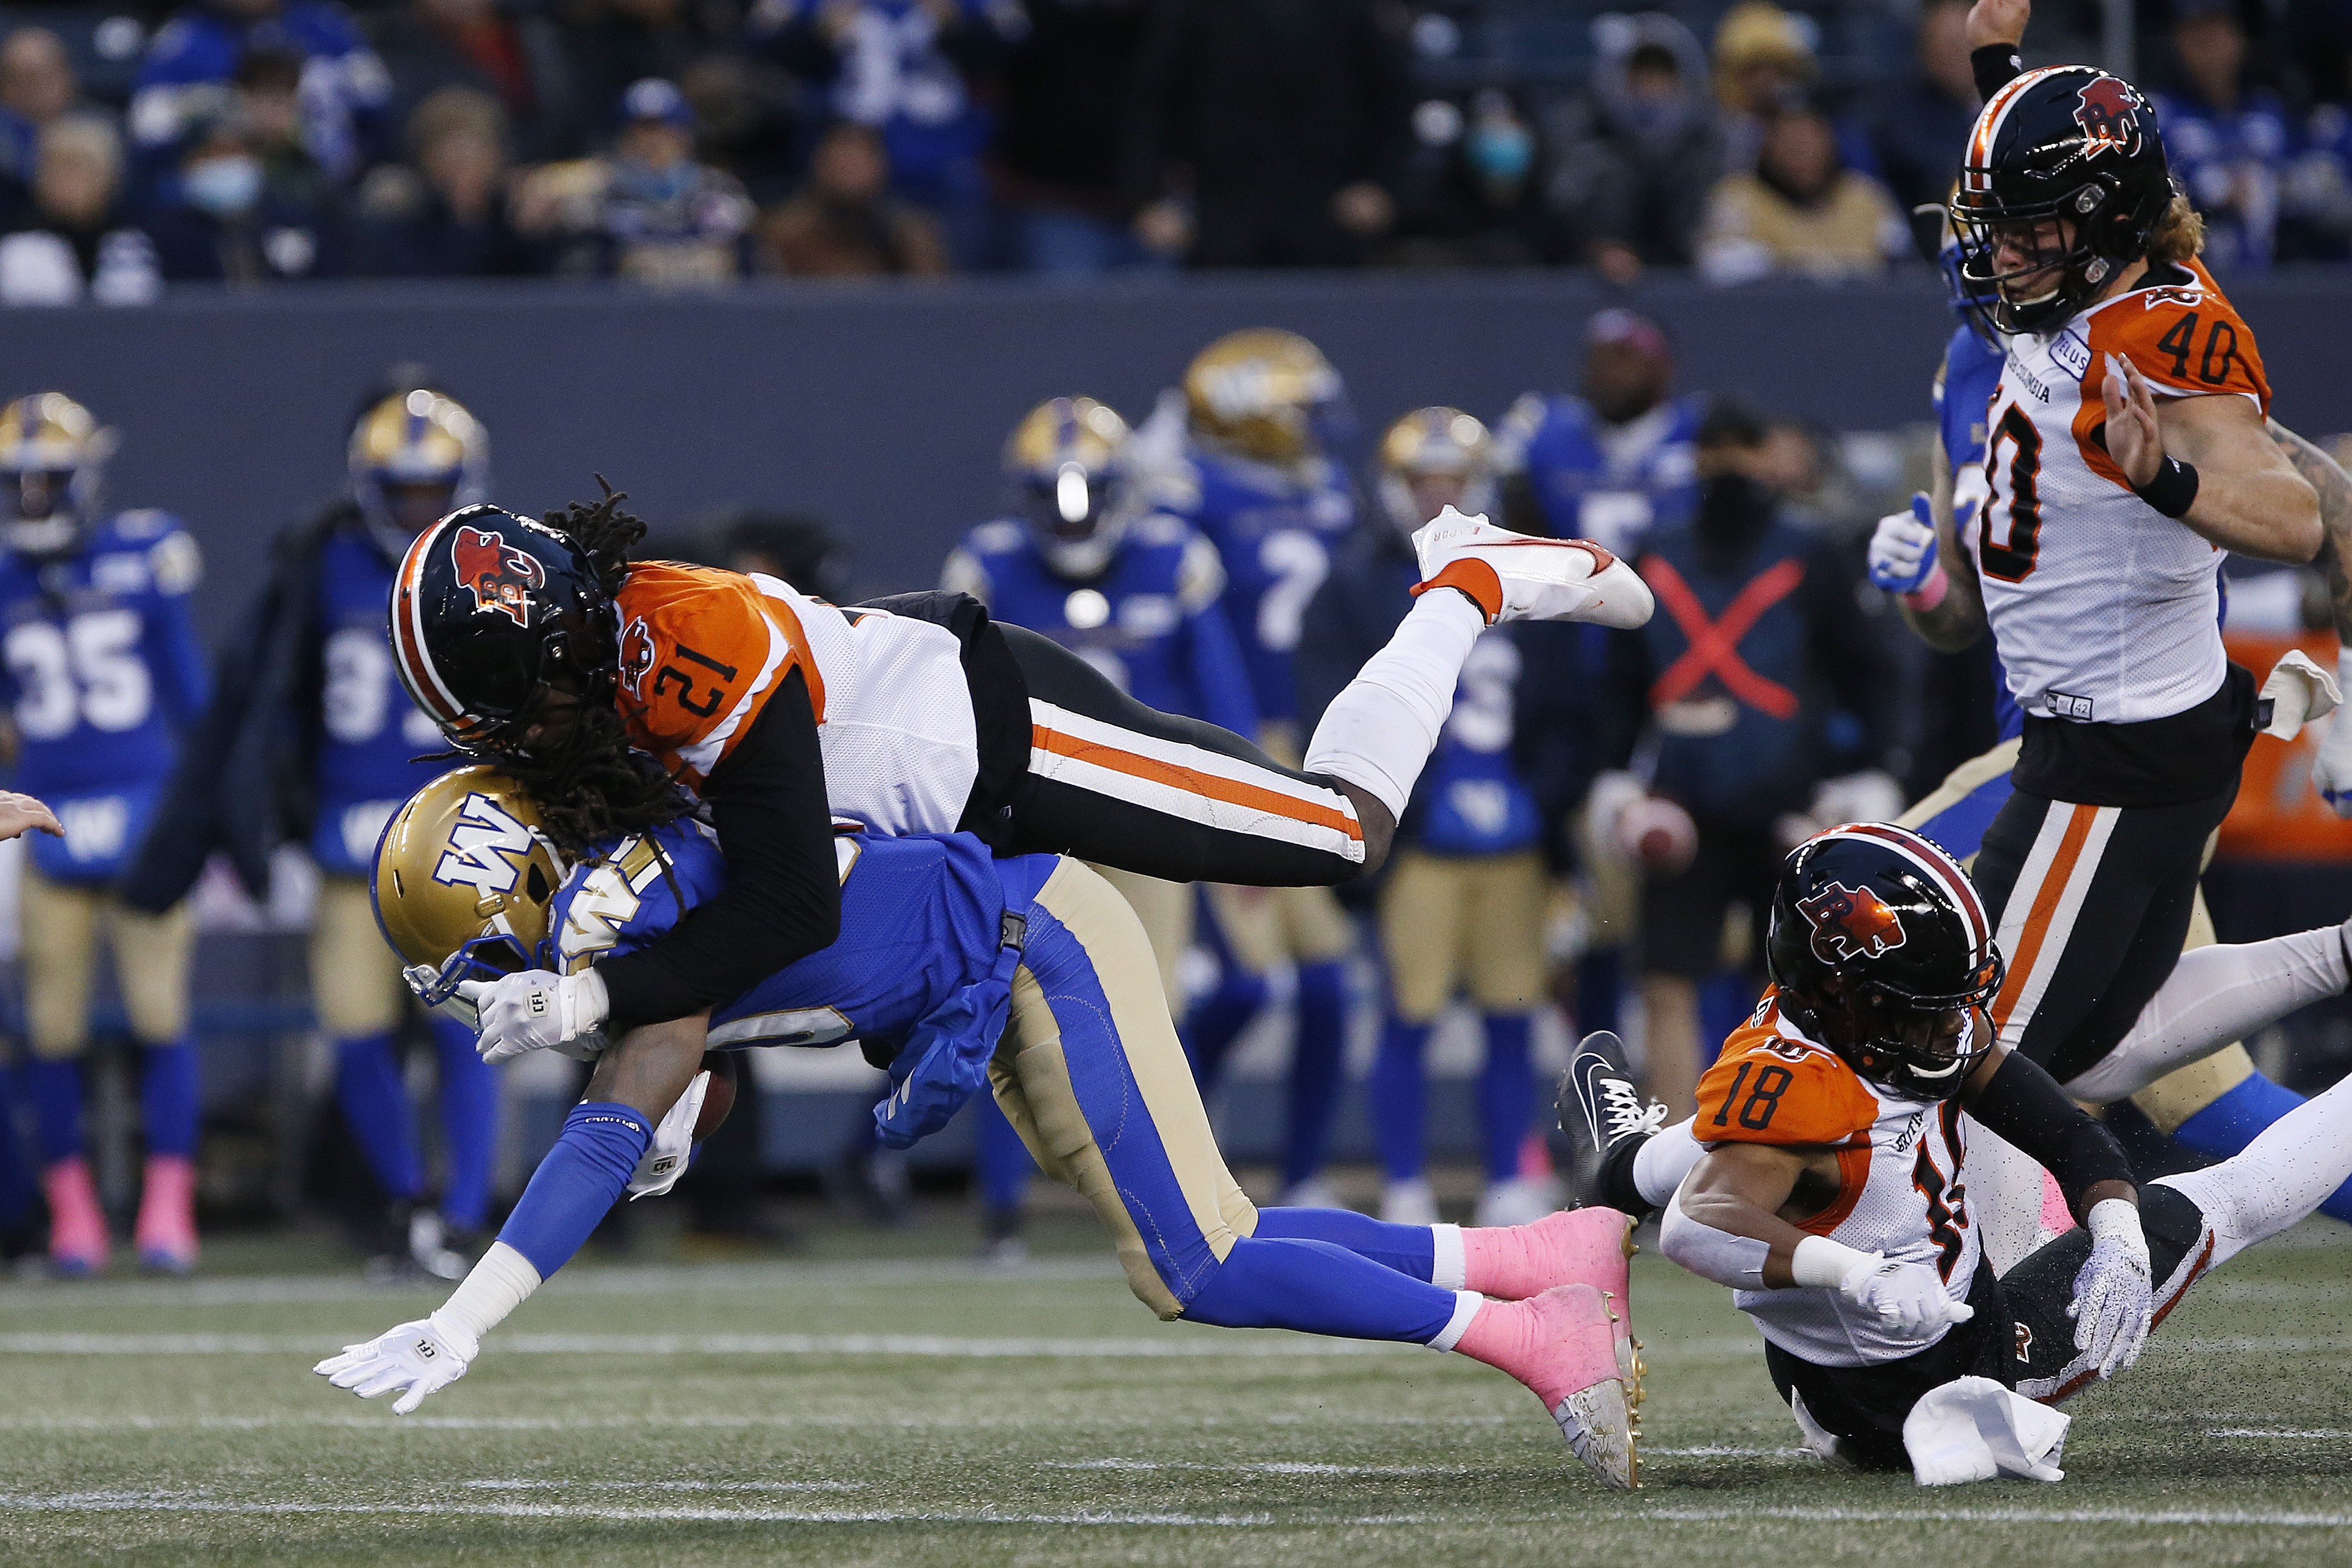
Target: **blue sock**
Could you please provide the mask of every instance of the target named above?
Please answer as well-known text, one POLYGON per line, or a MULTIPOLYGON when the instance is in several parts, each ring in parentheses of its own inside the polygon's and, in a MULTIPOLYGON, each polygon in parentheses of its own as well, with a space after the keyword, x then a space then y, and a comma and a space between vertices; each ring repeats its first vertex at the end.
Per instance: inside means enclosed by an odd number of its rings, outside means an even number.
POLYGON ((1412 1278, 1323 1240, 1239 1238, 1213 1274, 1184 1307, 1186 1320, 1237 1328, 1281 1328, 1337 1337, 1425 1343, 1445 1329, 1456 1307, 1456 1293, 1412 1278))
POLYGON ((1282 1182, 1286 1190, 1315 1177, 1323 1166, 1344 1083, 1347 1008, 1345 964, 1335 960, 1300 965, 1297 973, 1297 1030, 1290 1078, 1282 1182))
POLYGON ((1616 947, 1598 947, 1589 950, 1579 962, 1577 972, 1576 1026, 1580 1032, 1610 1031, 1618 1032, 1623 989, 1623 950, 1616 947))
POLYGON ((458 1021, 435 1014, 430 1023, 436 1049, 439 1111, 442 1119, 446 1161, 440 1209, 446 1222, 463 1230, 479 1230, 487 1215, 494 1169, 499 1116, 499 1079, 494 1068, 479 1059, 474 1033, 458 1021))
POLYGON ((185 1037, 167 1046, 144 1047, 141 1102, 146 1154, 194 1158, 196 1152, 200 1108, 198 1061, 194 1038, 185 1037))
POLYGON ((1034 1163, 1026 1147, 991 1094, 977 1096, 975 1167, 984 1209, 992 1215, 1016 1216, 1024 1209, 1034 1163))
POLYGON ((1501 1014, 1484 1017, 1486 1050, 1477 1091, 1485 1142, 1486 1177, 1490 1184, 1512 1179, 1519 1174, 1522 1151, 1533 1119, 1537 1089, 1531 1058, 1532 1016, 1525 1014, 1501 1014))
POLYGON ((384 1194, 394 1202, 414 1203, 423 1195, 424 1181, 413 1113, 388 1032, 339 1039, 336 1095, 346 1123, 384 1194))
POLYGON ((33 1057, 24 1066, 26 1093, 34 1107, 39 1159, 43 1169, 83 1153, 81 1078, 79 1058, 50 1058, 33 1057))
POLYGON ((1382 1035, 1369 1082, 1371 1118, 1386 1178, 1392 1182, 1421 1178, 1426 1166, 1423 1136, 1426 1084, 1423 1058, 1433 1025, 1410 1023, 1391 1016, 1384 1021, 1382 1035))
POLYGON ((1181 1033, 1198 1083, 1204 1093, 1214 1086, 1231 1047, 1267 1002, 1268 986, 1265 976, 1244 970, 1228 961, 1217 988, 1192 1007, 1181 1033))
POLYGON ((37 1189, 37 1175, 27 1160, 18 1121, 19 1089, 16 1068, 0 1059, 0 1232, 21 1230, 31 1221, 33 1197, 37 1189))
POLYGON ((1433 1269, 1433 1232, 1431 1226, 1395 1225, 1347 1210, 1311 1208, 1260 1208, 1255 1236, 1261 1240, 1312 1240, 1334 1245, 1402 1274, 1426 1282, 1432 1279, 1433 1269))
MULTIPOLYGON (((2227 1158, 2242 1151, 2263 1131, 2305 1101, 2305 1098, 2255 1072, 2180 1124, 2172 1133, 2174 1140, 2188 1148, 2214 1159, 2227 1158)), ((2337 1189, 2320 1206, 2320 1212, 2352 1224, 2352 1182, 2337 1189)))
POLYGON ((584 1102, 572 1109, 555 1144, 543 1158, 497 1238, 521 1253, 546 1280, 572 1258, 618 1200, 653 1137, 653 1125, 637 1111, 616 1102, 584 1102))

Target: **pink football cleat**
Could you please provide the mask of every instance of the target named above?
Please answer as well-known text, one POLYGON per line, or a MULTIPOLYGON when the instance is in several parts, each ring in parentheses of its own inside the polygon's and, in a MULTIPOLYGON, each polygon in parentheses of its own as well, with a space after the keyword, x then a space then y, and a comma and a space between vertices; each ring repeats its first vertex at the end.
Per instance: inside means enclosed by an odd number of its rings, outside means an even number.
POLYGON ((152 1155, 146 1161, 142 1198, 133 1237, 141 1266, 155 1272, 181 1275, 194 1272, 199 1250, 194 1208, 195 1181, 193 1162, 184 1156, 152 1155))
POLYGON ((1495 527, 1482 516, 1465 515, 1450 507, 1412 536, 1423 579, 1415 595, 1439 585, 1458 588, 1477 603, 1489 623, 1525 619, 1583 621, 1628 630, 1646 624, 1655 607, 1651 590, 1639 575, 1604 548, 1586 541, 1544 539, 1495 527))
POLYGON ((1560 1428, 1573 1452, 1605 1485, 1624 1490, 1638 1487, 1639 1367, 1629 1374, 1620 1369, 1613 1315, 1601 1292, 1588 1284, 1557 1287, 1522 1302, 1486 1302, 1465 1329, 1455 1349, 1511 1374, 1536 1393, 1560 1428))
POLYGON ((76 1156, 49 1164, 42 1173, 42 1185, 51 1216, 49 1262, 53 1272, 67 1278, 85 1278, 104 1272, 109 1260, 109 1240, 105 1218, 96 1195, 88 1163, 81 1156, 76 1156))

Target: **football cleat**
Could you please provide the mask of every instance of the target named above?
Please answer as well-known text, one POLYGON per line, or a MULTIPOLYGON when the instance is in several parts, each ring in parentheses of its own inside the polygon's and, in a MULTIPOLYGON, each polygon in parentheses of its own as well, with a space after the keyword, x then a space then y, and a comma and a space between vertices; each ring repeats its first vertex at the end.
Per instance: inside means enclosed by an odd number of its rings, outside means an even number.
POLYGON ((1662 1129, 1668 1110, 1662 1102, 1644 1101, 1636 1082, 1615 1064, 1624 1049, 1615 1035, 1603 1030, 1586 1037, 1559 1083, 1556 1101, 1559 1126, 1572 1140, 1589 1140, 1601 1161, 1591 1187, 1592 1199, 1641 1220, 1649 1217, 1656 1208, 1643 1197, 1633 1178, 1633 1162, 1642 1144, 1662 1129))
POLYGON ((1495 527, 1482 516, 1467 516, 1450 507, 1412 536, 1423 580, 1414 594, 1446 585, 1463 591, 1479 605, 1490 625, 1511 620, 1574 620, 1628 630, 1646 624, 1655 607, 1650 590, 1630 566, 1601 547, 1586 541, 1543 539, 1495 527))
POLYGON ((1440 1216, 1433 1189, 1424 1178, 1389 1181, 1384 1187, 1379 1216, 1384 1223, 1411 1226, 1428 1226, 1439 1223, 1440 1216))
POLYGON ((1538 1394, 1577 1457, 1604 1485, 1625 1490, 1638 1486, 1638 1412, 1641 1367, 1622 1368, 1614 1342, 1617 1319, 1601 1291, 1587 1284, 1554 1288, 1523 1302, 1489 1302, 1471 1322, 1456 1349, 1513 1375, 1538 1394))
POLYGON ((106 1221, 87 1162, 79 1155, 52 1163, 42 1172, 41 1184, 50 1215, 49 1268, 59 1278, 88 1278, 103 1273, 108 1266, 110 1245, 106 1221))
POLYGON ((141 1267, 152 1272, 177 1276, 194 1272, 199 1254, 194 1208, 195 1182, 193 1162, 184 1156, 151 1155, 145 1163, 144 1189, 134 1231, 134 1244, 141 1267))

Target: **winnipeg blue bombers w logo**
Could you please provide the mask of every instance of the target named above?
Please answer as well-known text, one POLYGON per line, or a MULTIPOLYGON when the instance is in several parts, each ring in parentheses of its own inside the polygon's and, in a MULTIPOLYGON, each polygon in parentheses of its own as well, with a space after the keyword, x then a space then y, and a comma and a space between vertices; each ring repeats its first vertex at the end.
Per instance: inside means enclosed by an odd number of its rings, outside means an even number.
POLYGON ((484 895, 513 891, 521 876, 532 846, 532 831, 488 795, 478 792, 467 795, 434 871, 435 880, 448 885, 472 887, 484 895))

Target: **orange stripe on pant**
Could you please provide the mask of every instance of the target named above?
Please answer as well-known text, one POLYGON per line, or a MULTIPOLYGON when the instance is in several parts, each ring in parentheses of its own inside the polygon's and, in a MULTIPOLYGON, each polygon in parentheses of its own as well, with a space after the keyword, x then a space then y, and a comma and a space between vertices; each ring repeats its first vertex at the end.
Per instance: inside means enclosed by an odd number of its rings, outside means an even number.
POLYGON ((1272 791, 1084 740, 1033 724, 1033 744, 1035 748, 1192 794, 1339 832, 1353 840, 1361 840, 1361 828, 1354 817, 1272 791))
POLYGON ((2027 985, 2055 913, 2077 864, 2098 807, 2075 804, 2058 848, 2040 886, 2034 890, 2033 902, 2019 941, 2019 951, 2011 956, 2007 978, 1991 1011, 1996 1033, 2004 1029, 2021 993, 2027 985))

